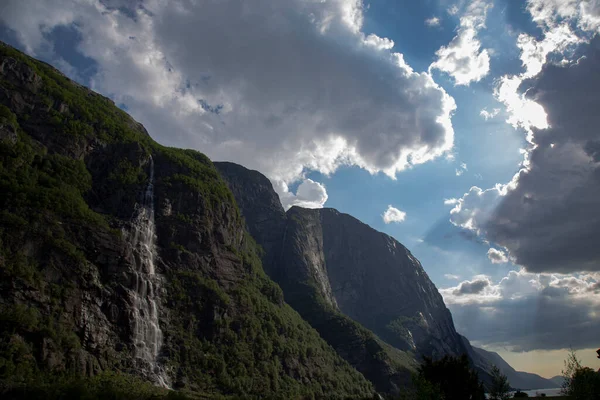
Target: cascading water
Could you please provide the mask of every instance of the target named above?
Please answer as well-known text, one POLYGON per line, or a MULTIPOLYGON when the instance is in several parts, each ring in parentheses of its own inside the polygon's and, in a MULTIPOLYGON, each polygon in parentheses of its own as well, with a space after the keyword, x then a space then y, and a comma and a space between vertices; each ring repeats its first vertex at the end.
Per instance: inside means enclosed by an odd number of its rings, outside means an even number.
POLYGON ((149 181, 143 195, 142 203, 136 205, 136 211, 131 230, 131 244, 133 248, 135 269, 132 280, 131 289, 133 308, 132 312, 133 340, 135 351, 135 356, 145 373, 160 386, 169 387, 168 379, 164 370, 157 361, 163 338, 159 323, 157 300, 161 287, 161 279, 155 272, 156 247, 155 243, 156 239, 154 209, 154 163, 152 157, 149 158, 150 170, 149 181))

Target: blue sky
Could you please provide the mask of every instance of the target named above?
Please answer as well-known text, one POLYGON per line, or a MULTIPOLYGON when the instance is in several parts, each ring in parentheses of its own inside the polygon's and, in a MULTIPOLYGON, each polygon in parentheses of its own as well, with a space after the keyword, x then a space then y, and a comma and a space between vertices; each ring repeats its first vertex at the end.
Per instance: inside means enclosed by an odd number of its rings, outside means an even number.
MULTIPOLYGON (((463 238, 460 234, 461 229, 449 223, 448 213, 450 209, 442 200, 461 196, 473 186, 490 187, 500 182, 508 182, 518 170, 523 158, 518 149, 525 147, 524 134, 504 122, 501 118, 485 121, 480 114, 480 110, 498 108, 502 105, 493 97, 494 76, 520 71, 521 65, 514 35, 507 34, 504 29, 508 16, 505 8, 496 6, 488 15, 487 31, 502 35, 493 40, 482 34, 482 43, 492 42, 510 56, 496 57, 499 63, 492 63, 492 72, 485 78, 468 86, 454 86, 449 76, 435 72, 436 79, 456 101, 458 106, 452 120, 455 132, 454 161, 443 157, 400 173, 394 180, 382 174, 372 176, 358 167, 345 167, 328 177, 313 172, 309 177, 326 185, 329 197, 326 206, 351 214, 372 226, 393 236, 411 249, 426 267, 427 272, 438 286, 446 286, 456 283, 443 276, 449 274, 465 277, 480 274, 489 274, 498 277, 503 277, 507 270, 491 264, 486 255, 489 247, 463 238), (380 216, 389 204, 408 213, 402 224, 385 224, 380 216), (457 177, 456 171, 463 162, 468 169, 457 177)), ((365 14, 365 31, 391 38, 395 41, 395 50, 402 52, 409 63, 417 70, 426 70, 434 60, 436 50, 451 41, 455 35, 459 16, 450 14, 437 1, 405 2, 401 5, 391 1, 371 2, 365 14), (435 16, 441 19, 440 26, 428 27, 423 21, 435 16)))
POLYGON ((236 0, 205 2, 146 0, 7 0, 0 5, 0 39, 54 65, 70 77, 111 98, 146 126, 153 138, 166 145, 195 148, 215 159, 232 161, 260 171, 271 179, 285 206, 335 207, 400 240, 419 258, 451 309, 458 330, 478 345, 500 352, 513 366, 550 376, 560 373, 566 347, 580 348, 585 359, 600 327, 600 252, 591 240, 600 232, 596 200, 600 192, 600 140, 595 128, 600 122, 591 110, 600 105, 600 84, 594 72, 600 62, 600 0, 437 0, 415 1, 305 0, 240 2, 236 0), (395 221, 382 218, 389 206, 395 221), (524 317, 534 321, 523 326, 524 317))

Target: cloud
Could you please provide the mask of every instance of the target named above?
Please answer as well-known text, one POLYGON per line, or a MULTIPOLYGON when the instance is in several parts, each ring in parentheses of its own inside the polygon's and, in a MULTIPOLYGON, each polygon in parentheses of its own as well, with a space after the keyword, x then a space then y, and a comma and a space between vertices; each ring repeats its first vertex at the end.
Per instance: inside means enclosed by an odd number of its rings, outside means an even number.
POLYGON ((510 272, 496 283, 481 277, 475 277, 456 286, 440 290, 446 303, 451 311, 458 331, 479 344, 518 352, 523 351, 561 349, 571 346, 576 349, 597 346, 597 333, 600 329, 600 315, 597 311, 600 306, 600 293, 594 291, 600 277, 596 274, 563 275, 559 274, 534 274, 522 270, 510 272), (474 286, 476 290, 468 290, 474 286))
MULTIPOLYGON (((548 127, 547 116, 543 107, 525 96, 524 92, 519 90, 524 80, 534 77, 539 74, 550 55, 563 53, 583 42, 566 22, 558 25, 554 25, 544 31, 543 38, 539 40, 532 36, 525 34, 519 34, 517 41, 517 46, 520 50, 520 56, 524 71, 518 75, 505 75, 500 78, 494 92, 496 98, 506 106, 506 110, 509 116, 507 122, 516 128, 520 127, 526 130, 528 142, 532 141, 532 128, 544 129, 548 127)), ((563 57, 563 61, 568 60, 563 57)))
POLYGON ((295 194, 289 191, 287 184, 281 180, 274 183, 274 188, 280 195, 280 200, 285 210, 286 210, 293 206, 297 206, 305 208, 322 208, 328 199, 328 195, 325 187, 322 183, 316 182, 310 179, 304 179, 297 188, 295 194))
POLYGON ((587 31, 596 31, 600 30, 600 2, 597 0, 528 0, 527 7, 532 16, 533 21, 543 28, 552 28, 561 23, 572 23, 582 30, 587 31))
POLYGON ((539 73, 546 62, 548 56, 553 53, 563 52, 572 46, 582 42, 582 41, 571 28, 567 23, 555 27, 545 32, 542 40, 538 40, 534 37, 526 34, 519 34, 517 41, 517 46, 521 51, 520 57, 525 71, 522 75, 523 78, 533 77, 539 73))
POLYGON ((495 209, 508 190, 508 185, 497 185, 496 187, 484 190, 474 185, 461 199, 448 199, 443 202, 447 205, 454 205, 450 212, 450 221, 455 225, 461 228, 474 231, 479 234, 482 234, 481 228, 490 220, 495 209))
POLYGON ((451 15, 457 15, 460 10, 457 4, 455 4, 453 5, 447 9, 448 14, 451 15))
POLYGON ((465 281, 461 283, 458 287, 454 289, 453 294, 459 296, 466 294, 478 294, 483 292, 486 287, 490 286, 491 283, 487 277, 484 278, 471 281, 465 281))
POLYGON ((485 27, 485 21, 490 4, 483 0, 473 0, 460 20, 460 24, 457 35, 452 40, 448 46, 441 47, 436 53, 437 60, 432 63, 429 69, 437 69, 450 75, 454 78, 456 85, 466 85, 480 80, 489 73, 490 65, 490 58, 487 49, 481 50, 481 44, 477 37, 479 31, 485 27))
POLYGON ((499 264, 506 263, 509 261, 507 256, 506 255, 504 251, 498 250, 494 248, 490 248, 487 253, 488 259, 494 264, 499 264))
POLYGON ((520 75, 500 77, 495 92, 496 98, 505 104, 509 123, 525 131, 528 144, 522 151, 524 158, 520 170, 509 183, 485 190, 475 187, 454 202, 450 218, 455 225, 475 231, 508 251, 511 260, 533 272, 557 272, 600 271, 600 251, 591 241, 600 234, 600 217, 594 204, 600 195, 600 157, 597 128, 600 124, 600 117, 596 111, 600 104, 600 79, 596 71, 600 61, 600 37, 593 37, 599 26, 591 22, 598 14, 597 2, 563 1, 541 1, 529 0, 528 7, 534 20, 542 28, 543 34, 539 39, 523 34, 518 37, 517 44, 521 51, 523 71, 520 75))
POLYGON ((50 45, 44 33, 58 26, 68 26, 77 31, 82 39, 74 50, 98 63, 98 71, 91 79, 93 88, 127 106, 129 112, 146 126, 152 136, 162 144, 199 149, 213 159, 234 161, 262 172, 274 181, 280 180, 288 184, 303 178, 310 169, 329 175, 342 165, 356 165, 372 173, 383 172, 393 177, 403 169, 435 159, 452 149, 454 136, 450 118, 455 106, 454 100, 425 72, 415 72, 404 60, 402 54, 394 52, 391 40, 362 32, 363 6, 360 0, 311 1, 307 0, 263 0, 251 3, 229 0, 207 2, 142 0, 133 3, 125 1, 57 0, 47 5, 31 0, 7 0, 0 5, 0 22, 16 32, 23 47, 33 54, 50 45))
POLYGON ((468 171, 467 164, 465 163, 461 163, 459 167, 460 168, 455 169, 455 172, 456 176, 460 176, 464 174, 464 172, 468 171))
POLYGON ((430 27, 434 27, 439 26, 441 22, 440 18, 434 16, 430 18, 425 20, 425 25, 429 26, 430 27))
POLYGON ((502 76, 499 81, 494 93, 496 98, 500 101, 505 104, 507 112, 509 116, 506 122, 517 128, 523 128, 527 133, 527 140, 531 143, 533 133, 530 129, 534 128, 543 129, 548 127, 547 115, 542 106, 528 98, 522 93, 519 90, 524 79, 519 76, 502 76))
POLYGON ((453 280, 459 280, 460 278, 460 276, 452 274, 444 274, 444 276, 446 279, 453 280))
POLYGON ((600 214, 597 209, 597 200, 600 196, 600 145, 597 128, 600 124, 600 116, 596 111, 600 106, 600 78, 597 73, 597 67, 600 63, 600 37, 583 47, 583 55, 575 65, 547 65, 537 77, 528 81, 527 99, 534 102, 544 109, 549 121, 545 129, 531 127, 532 148, 527 152, 527 163, 509 185, 486 190, 474 188, 457 201, 451 212, 451 221, 457 225, 484 234, 487 239, 507 249, 514 262, 534 272, 554 272, 600 271, 600 250, 594 241, 600 234, 600 214))
POLYGON ((493 111, 488 111, 485 108, 480 111, 480 114, 486 121, 490 119, 494 118, 500 113, 500 109, 499 108, 495 108, 491 110, 493 111))
POLYGON ((382 216, 384 223, 389 224, 393 222, 398 223, 402 222, 404 221, 406 217, 406 213, 396 208, 391 205, 389 205, 387 209, 382 215, 382 216))
POLYGON ((548 115, 549 128, 545 129, 534 129, 534 148, 530 151, 528 168, 520 172, 517 178, 518 185, 504 197, 485 228, 491 240, 507 248, 518 263, 533 271, 600 271, 600 250, 593 242, 600 233, 600 216, 597 206, 600 195, 600 162, 596 150, 599 144, 598 127, 600 123, 600 116, 597 111, 600 106, 600 77, 596 71, 600 61, 600 38, 586 46, 585 58, 581 58, 576 65, 566 66, 548 65, 532 83, 526 95, 543 107, 548 115))

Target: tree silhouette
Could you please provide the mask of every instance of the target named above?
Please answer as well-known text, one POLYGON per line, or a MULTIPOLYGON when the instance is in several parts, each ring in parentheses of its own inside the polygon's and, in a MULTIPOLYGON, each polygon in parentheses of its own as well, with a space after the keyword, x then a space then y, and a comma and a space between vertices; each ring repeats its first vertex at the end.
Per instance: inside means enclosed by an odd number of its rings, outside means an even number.
POLYGON ((576 400, 600 400, 600 372, 597 372, 590 368, 582 366, 580 361, 576 356, 575 351, 571 350, 570 351, 565 362, 565 370, 562 371, 565 380, 563 384, 562 393, 576 400))
POLYGON ((468 357, 464 355, 459 358, 446 356, 439 360, 435 361, 428 357, 424 357, 424 363, 418 368, 419 375, 419 379, 423 379, 430 383, 440 392, 441 396, 444 400, 485 400, 484 388, 478 377, 477 373, 470 367, 468 357))
POLYGON ((491 384, 489 390, 489 398, 492 400, 506 400, 510 398, 510 386, 507 377, 503 374, 501 372, 498 367, 494 365, 491 369, 490 372, 492 379, 491 384))

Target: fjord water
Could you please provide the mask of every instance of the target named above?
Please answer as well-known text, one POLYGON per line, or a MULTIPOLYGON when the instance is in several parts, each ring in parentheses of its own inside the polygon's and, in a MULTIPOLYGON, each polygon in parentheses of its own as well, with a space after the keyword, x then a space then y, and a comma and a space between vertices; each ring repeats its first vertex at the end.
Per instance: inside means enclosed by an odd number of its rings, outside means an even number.
POLYGON ((523 391, 526 393, 531 397, 535 397, 538 394, 545 394, 547 398, 548 397, 554 397, 561 396, 561 388, 557 388, 553 389, 541 389, 537 390, 523 391))
POLYGON ((132 317, 133 329, 133 341, 135 348, 135 356, 137 360, 141 361, 142 367, 157 384, 164 387, 169 387, 168 380, 163 368, 159 364, 157 360, 163 339, 163 335, 159 325, 159 320, 157 300, 161 287, 160 277, 156 275, 155 269, 156 249, 156 239, 154 209, 154 163, 151 156, 149 162, 150 167, 148 183, 142 197, 142 202, 136 205, 136 213, 132 223, 131 234, 131 244, 133 248, 135 269, 132 285, 132 291, 133 313, 132 317))

